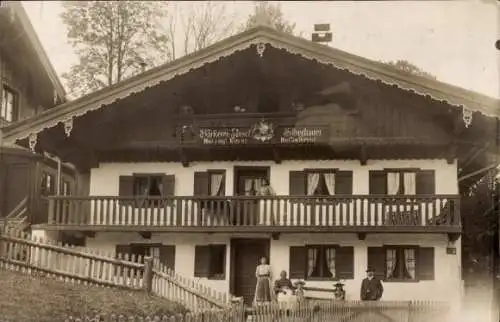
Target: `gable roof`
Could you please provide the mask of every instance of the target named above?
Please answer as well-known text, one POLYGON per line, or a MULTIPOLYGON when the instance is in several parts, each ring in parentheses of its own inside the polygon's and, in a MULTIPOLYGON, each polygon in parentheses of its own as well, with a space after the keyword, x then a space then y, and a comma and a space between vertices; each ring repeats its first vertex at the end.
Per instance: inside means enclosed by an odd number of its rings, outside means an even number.
POLYGON ((66 99, 66 93, 62 84, 41 43, 35 31, 23 6, 21 1, 6 1, 6 6, 12 10, 17 20, 24 31, 30 44, 37 55, 39 62, 45 71, 48 77, 52 83, 59 98, 65 101, 66 99))
POLYGON ((5 142, 13 142, 17 140, 26 138, 56 125, 105 106, 175 77, 186 73, 239 51, 247 49, 253 45, 257 45, 257 54, 265 55, 265 46, 271 46, 343 70, 391 85, 425 96, 429 96, 438 101, 444 101, 451 105, 478 112, 491 117, 500 117, 500 109, 499 100, 485 95, 431 79, 405 73, 389 65, 371 60, 285 33, 280 32, 267 26, 257 26, 189 55, 180 58, 113 85, 84 96, 76 100, 65 103, 29 119, 12 124, 3 129, 5 142))

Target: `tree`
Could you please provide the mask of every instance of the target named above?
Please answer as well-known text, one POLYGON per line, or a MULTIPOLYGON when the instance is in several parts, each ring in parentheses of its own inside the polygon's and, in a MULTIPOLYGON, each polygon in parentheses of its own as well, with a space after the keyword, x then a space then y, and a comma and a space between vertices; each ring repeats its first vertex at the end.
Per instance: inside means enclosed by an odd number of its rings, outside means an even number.
POLYGON ((492 170, 461 196, 461 211, 463 231, 463 238, 462 242, 463 250, 464 270, 474 279, 479 275, 490 274, 494 273, 494 262, 496 261, 498 266, 498 258, 499 254, 498 245, 499 218, 500 184, 497 179, 498 169, 492 170))
POLYGON ((398 60, 394 62, 387 62, 387 64, 396 68, 406 73, 423 77, 436 80, 435 76, 429 73, 428 73, 415 65, 405 60, 398 60))
POLYGON ((165 3, 149 1, 62 1, 63 11, 61 15, 62 20, 67 27, 67 35, 69 42, 74 48, 79 60, 71 67, 69 72, 62 75, 66 82, 71 96, 77 97, 116 83, 141 71, 143 65, 152 66, 165 62, 170 58, 167 46, 169 40, 165 31, 161 24, 167 13, 165 3))
POLYGON ((266 1, 259 1, 255 4, 253 13, 249 16, 243 29, 249 29, 259 24, 264 24, 270 26, 279 31, 287 33, 293 34, 295 29, 296 24, 290 22, 286 20, 280 4, 271 4, 266 1))
POLYGON ((219 2, 205 1, 207 2, 189 3, 177 3, 173 2, 169 3, 168 28, 168 36, 171 58, 174 59, 181 55, 185 55, 202 49, 216 42, 233 34, 235 29, 235 20, 233 15, 230 15, 224 2, 219 2), (182 52, 179 51, 178 43, 180 43, 182 52))

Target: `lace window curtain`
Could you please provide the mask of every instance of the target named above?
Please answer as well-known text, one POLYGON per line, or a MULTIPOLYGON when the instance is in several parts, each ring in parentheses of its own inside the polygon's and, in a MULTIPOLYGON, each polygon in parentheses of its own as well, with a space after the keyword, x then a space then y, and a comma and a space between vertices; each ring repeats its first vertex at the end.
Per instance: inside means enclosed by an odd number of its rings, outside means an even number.
POLYGON ((324 178, 325 182, 329 195, 334 195, 335 193, 335 174, 333 173, 324 173, 324 178))
POLYGON ((316 268, 318 260, 318 249, 314 248, 309 248, 308 251, 307 271, 307 276, 310 277, 316 268))
POLYGON ((336 264, 335 266, 336 258, 336 253, 334 248, 328 248, 324 251, 326 252, 325 256, 326 255, 327 266, 332 277, 333 278, 337 277, 336 276, 336 264))
POLYGON ((388 195, 397 195, 399 190, 400 177, 400 173, 394 172, 393 173, 389 172, 388 174, 387 172, 387 191, 388 195))
POLYGON ((252 195, 253 180, 251 179, 246 179, 244 183, 245 195, 248 196, 252 195))
POLYGON ((314 195, 314 193, 319 184, 320 174, 318 173, 308 173, 307 178, 307 195, 309 196, 314 195))
POLYGON ((408 173, 404 173, 404 178, 403 176, 404 184, 404 194, 407 195, 415 195, 416 191, 416 173, 412 172, 406 172, 408 173))
POLYGON ((416 275, 416 266, 415 249, 404 249, 404 253, 405 271, 405 277, 412 279, 415 279, 416 275))
POLYGON ((397 255, 397 251, 394 249, 388 249, 386 252, 386 278, 390 278, 394 277, 394 275, 396 267, 397 255))
POLYGON ((219 196, 221 193, 221 189, 223 181, 224 175, 222 174, 212 174, 210 180, 210 189, 211 187, 210 195, 213 196, 219 196))

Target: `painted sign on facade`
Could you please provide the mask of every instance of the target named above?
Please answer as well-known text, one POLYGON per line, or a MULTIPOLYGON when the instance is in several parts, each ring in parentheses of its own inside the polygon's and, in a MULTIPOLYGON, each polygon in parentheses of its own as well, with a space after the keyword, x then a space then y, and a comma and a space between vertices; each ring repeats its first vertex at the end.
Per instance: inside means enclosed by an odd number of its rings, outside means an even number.
POLYGON ((326 136, 326 129, 319 127, 276 127, 270 122, 262 120, 250 127, 244 128, 238 127, 216 128, 201 128, 199 131, 199 138, 204 145, 231 145, 254 144, 303 144, 318 143, 324 140, 326 136))

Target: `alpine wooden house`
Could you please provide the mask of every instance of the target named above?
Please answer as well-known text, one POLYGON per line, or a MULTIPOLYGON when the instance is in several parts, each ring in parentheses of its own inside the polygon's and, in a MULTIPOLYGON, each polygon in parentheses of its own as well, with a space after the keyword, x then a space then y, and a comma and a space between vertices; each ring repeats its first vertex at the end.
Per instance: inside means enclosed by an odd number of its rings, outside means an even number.
POLYGON ((204 49, 104 89, 3 128, 4 141, 18 144, 39 153, 51 153, 76 166, 80 194, 71 196, 49 195, 45 222, 31 227, 38 234, 58 240, 77 240, 83 245, 114 251, 151 255, 183 275, 199 278, 202 284, 252 300, 255 287, 255 269, 260 256, 268 256, 275 276, 285 269, 293 280, 303 279, 309 287, 333 288, 333 280, 345 280, 346 299, 359 299, 360 285, 369 264, 384 281, 384 300, 459 300, 461 289, 461 228, 459 191, 493 162, 498 110, 497 100, 430 79, 410 75, 386 65, 273 30, 265 26, 259 26, 204 49), (266 180, 275 194, 258 194, 266 180))
MULTIPOLYGON (((28 18, 20 2, 10 1, 4 2, 0 6, 0 128, 10 124, 39 114, 65 101, 65 92, 47 56, 44 51, 28 18)), ((46 222, 47 204, 37 197, 41 195, 66 194, 71 192, 74 187, 74 172, 72 168, 47 155, 35 155, 28 149, 12 144, 3 144, 0 134, 0 224, 5 223, 16 225, 20 228, 24 228, 27 223, 39 223, 46 222)))

